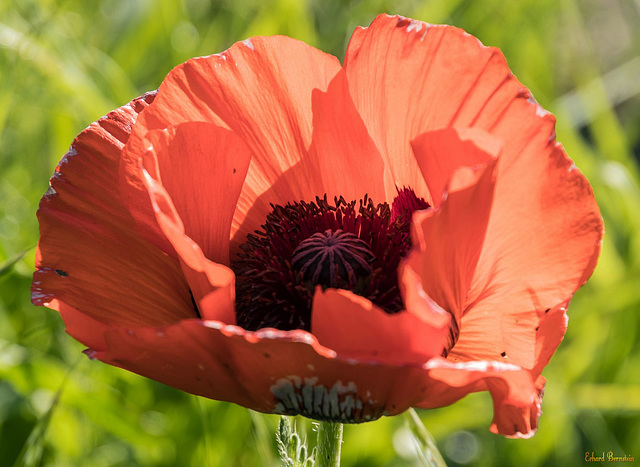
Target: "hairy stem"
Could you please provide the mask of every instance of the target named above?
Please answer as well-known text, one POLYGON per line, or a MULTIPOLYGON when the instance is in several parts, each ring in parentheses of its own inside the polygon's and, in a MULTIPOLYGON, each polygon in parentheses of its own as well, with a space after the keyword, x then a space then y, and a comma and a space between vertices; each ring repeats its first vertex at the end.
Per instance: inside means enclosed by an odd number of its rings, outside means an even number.
POLYGON ((341 447, 342 443, 343 427, 342 423, 320 422, 318 427, 317 442, 317 451, 315 461, 317 467, 339 467, 340 463, 341 447))

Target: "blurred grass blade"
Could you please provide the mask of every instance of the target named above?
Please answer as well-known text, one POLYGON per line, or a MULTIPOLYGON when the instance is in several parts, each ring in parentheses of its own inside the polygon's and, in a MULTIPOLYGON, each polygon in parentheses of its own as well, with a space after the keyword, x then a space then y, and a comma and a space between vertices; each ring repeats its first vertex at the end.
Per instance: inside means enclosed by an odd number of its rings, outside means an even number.
POLYGON ((25 443, 13 466, 16 467, 33 467, 40 466, 46 438, 46 434, 49 427, 52 416, 59 403, 62 392, 69 377, 81 359, 79 357, 74 364, 70 367, 60 385, 47 412, 39 419, 25 443))
POLYGON ((194 396, 196 403, 197 410, 200 416, 202 425, 202 437, 204 445, 203 448, 204 458, 205 456, 204 462, 202 465, 206 466, 210 466, 212 461, 212 451, 211 442, 212 432, 208 414, 205 409, 202 399, 198 396, 194 396))
POLYGON ((34 245, 16 256, 0 265, 0 277, 9 272, 13 266, 35 247, 34 245))
POLYGON ((414 409, 410 408, 406 413, 410 429, 417 446, 418 455, 423 465, 431 467, 446 467, 446 464, 436 445, 435 441, 424 425, 414 409))
POLYGON ((60 398, 62 386, 57 392, 50 407, 41 419, 37 423, 24 445, 13 467, 35 467, 40 465, 46 437, 46 433, 53 413, 58 404, 60 398))
POLYGON ((276 465, 271 446, 271 434, 270 430, 267 426, 264 415, 249 409, 252 422, 252 432, 255 439, 256 447, 262 460, 265 463, 262 465, 276 465))

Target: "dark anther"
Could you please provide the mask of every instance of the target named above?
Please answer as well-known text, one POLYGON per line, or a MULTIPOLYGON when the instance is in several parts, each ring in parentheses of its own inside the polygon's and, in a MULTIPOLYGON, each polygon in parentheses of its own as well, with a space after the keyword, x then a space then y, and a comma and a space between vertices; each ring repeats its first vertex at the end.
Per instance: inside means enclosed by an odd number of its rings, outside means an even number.
POLYGON ((424 199, 417 196, 412 188, 403 187, 402 189, 397 189, 398 194, 393 200, 391 212, 391 220, 394 221, 399 218, 405 217, 409 222, 414 211, 419 210, 423 210, 429 208, 430 206, 424 199))
POLYGON ((375 259, 367 243, 360 239, 355 235, 339 229, 334 231, 330 230, 316 233, 301 242, 293 252, 292 261, 292 267, 302 273, 304 281, 310 281, 314 285, 336 288, 343 282, 350 288, 355 286, 357 278, 371 274, 373 270, 371 264, 375 259))
POLYGON ((506 357, 506 352, 503 351, 500 355, 503 357, 506 357))

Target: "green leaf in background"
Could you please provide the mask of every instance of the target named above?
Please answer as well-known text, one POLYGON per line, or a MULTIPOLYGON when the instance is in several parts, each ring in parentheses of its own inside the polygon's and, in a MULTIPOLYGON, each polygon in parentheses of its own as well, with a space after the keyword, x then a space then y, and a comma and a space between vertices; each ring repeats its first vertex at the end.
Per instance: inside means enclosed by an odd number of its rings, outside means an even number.
POLYGON ((41 465, 41 461, 46 444, 46 437, 52 416, 59 404, 61 395, 64 389, 69 376, 74 370, 77 364, 77 361, 68 371, 52 399, 49 407, 43 415, 39 419, 25 442, 14 463, 14 467, 35 467, 41 465))
POLYGON ((36 247, 33 247, 27 250, 26 250, 1 264, 0 265, 0 277, 8 273, 14 265, 20 261, 29 251, 36 247))
POLYGON ((418 457, 424 466, 433 467, 440 467, 447 466, 438 449, 435 441, 424 425, 414 409, 409 409, 405 414, 414 440, 416 443, 416 450, 418 454, 418 457))
POLYGON ((39 419, 30 435, 27 439, 15 462, 14 467, 34 467, 40 465, 46 441, 46 434, 49 427, 51 418, 60 400, 61 388, 55 395, 50 407, 44 415, 39 419))

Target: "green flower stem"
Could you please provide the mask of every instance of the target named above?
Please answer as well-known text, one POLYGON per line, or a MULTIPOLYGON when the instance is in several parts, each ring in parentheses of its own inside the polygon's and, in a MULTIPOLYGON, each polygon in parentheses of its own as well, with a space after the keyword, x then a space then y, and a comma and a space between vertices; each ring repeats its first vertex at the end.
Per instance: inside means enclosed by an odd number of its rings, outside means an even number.
POLYGON ((318 427, 317 438, 317 451, 315 461, 316 467, 339 467, 343 432, 343 425, 340 423, 324 422, 320 422, 318 427))

